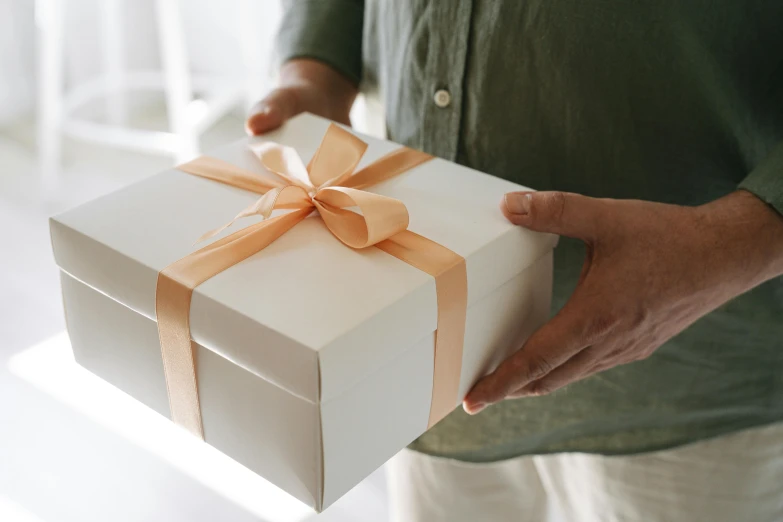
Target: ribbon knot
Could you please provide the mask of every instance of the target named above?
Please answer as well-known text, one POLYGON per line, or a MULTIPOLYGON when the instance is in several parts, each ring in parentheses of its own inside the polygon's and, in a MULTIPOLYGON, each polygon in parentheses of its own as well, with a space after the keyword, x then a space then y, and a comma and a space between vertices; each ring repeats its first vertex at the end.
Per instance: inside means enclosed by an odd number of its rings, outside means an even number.
POLYGON ((355 170, 368 145, 352 134, 331 123, 321 144, 309 165, 305 166, 295 149, 269 142, 250 147, 253 152, 267 170, 278 176, 278 182, 259 199, 243 210, 228 223, 200 237, 197 242, 209 239, 229 227, 239 219, 256 215, 268 219, 273 211, 282 209, 297 210, 313 209, 317 211, 332 234, 349 247, 360 249, 372 246, 408 228, 409 216, 404 203, 396 199, 372 193, 349 186, 348 182, 354 175, 355 170))

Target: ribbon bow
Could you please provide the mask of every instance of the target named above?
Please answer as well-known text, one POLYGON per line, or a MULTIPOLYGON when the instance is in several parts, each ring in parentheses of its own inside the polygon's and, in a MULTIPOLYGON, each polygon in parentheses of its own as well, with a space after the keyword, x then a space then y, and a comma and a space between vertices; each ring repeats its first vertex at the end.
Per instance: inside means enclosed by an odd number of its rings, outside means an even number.
POLYGON ((433 388, 428 426, 433 425, 453 409, 457 402, 467 304, 467 276, 464 258, 435 242, 408 230, 408 212, 402 201, 360 190, 396 176, 433 158, 425 153, 401 147, 358 171, 354 172, 368 145, 349 132, 332 124, 307 168, 294 149, 272 143, 251 147, 264 166, 280 179, 270 179, 215 158, 202 156, 177 168, 184 172, 264 195, 225 225, 202 236, 199 241, 212 237, 243 217, 259 215, 265 219, 217 240, 171 264, 159 273, 156 288, 156 312, 161 349, 172 420, 200 438, 204 438, 189 321, 192 292, 198 285, 265 248, 316 209, 332 234, 349 247, 360 248, 374 246, 435 278, 438 312, 434 352, 433 388), (270 215, 277 209, 293 210, 276 217, 270 215))
MULTIPOLYGON (((281 209, 305 210, 315 208, 332 234, 349 247, 360 249, 374 245, 406 229, 409 222, 408 212, 404 204, 396 199, 360 190, 354 186, 364 186, 362 176, 352 176, 367 147, 365 143, 349 132, 331 123, 317 153, 306 168, 295 149, 270 142, 251 147, 265 168, 281 178, 281 182, 223 226, 204 235, 197 242, 210 238, 226 229, 239 219, 255 215, 268 219, 274 210, 281 209), (349 208, 358 208, 361 213, 345 210, 349 208)), ((419 152, 414 158, 425 162, 432 157, 419 152)))

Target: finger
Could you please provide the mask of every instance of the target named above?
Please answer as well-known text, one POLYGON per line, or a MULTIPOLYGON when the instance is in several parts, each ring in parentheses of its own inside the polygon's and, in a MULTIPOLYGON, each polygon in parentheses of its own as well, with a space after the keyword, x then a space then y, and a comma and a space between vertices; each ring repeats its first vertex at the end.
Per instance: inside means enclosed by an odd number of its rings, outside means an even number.
POLYGON ((275 90, 251 108, 249 115, 246 121, 246 130, 249 135, 257 135, 274 130, 282 125, 285 121, 302 112, 298 97, 292 88, 280 88, 275 90))
POLYGON ((529 396, 538 396, 548 394, 565 386, 597 372, 597 366, 602 363, 605 358, 601 352, 595 347, 590 347, 583 350, 544 377, 530 383, 525 386, 510 393, 506 398, 517 398, 529 396))
POLYGON ((537 380, 521 389, 511 393, 507 398, 511 399, 532 396, 543 395, 551 392, 572 382, 584 379, 613 368, 636 361, 636 360, 627 356, 623 350, 615 350, 615 351, 598 358, 592 362, 592 366, 586 371, 568 383, 558 386, 554 383, 549 383, 555 386, 537 385, 537 380))
POLYGON ((640 358, 631 354, 625 349, 619 349, 607 356, 606 356, 604 360, 598 362, 591 374, 599 373, 616 367, 640 361, 640 358))
POLYGON ((535 231, 552 233, 588 241, 594 237, 595 224, 600 223, 599 214, 602 205, 599 200, 577 194, 556 192, 514 192, 506 194, 501 204, 501 208, 506 218, 513 223, 535 231))
POLYGON ((552 319, 533 334, 521 349, 504 361, 495 371, 481 379, 473 388, 463 402, 464 409, 471 414, 477 413, 489 405, 503 400, 509 393, 545 376, 584 349, 590 344, 587 335, 589 316, 589 310, 573 297, 570 302, 552 319))
POLYGON ((610 361, 612 362, 601 363, 597 364, 585 377, 591 375, 597 374, 607 370, 623 364, 628 364, 624 361, 620 362, 616 361, 610 361))

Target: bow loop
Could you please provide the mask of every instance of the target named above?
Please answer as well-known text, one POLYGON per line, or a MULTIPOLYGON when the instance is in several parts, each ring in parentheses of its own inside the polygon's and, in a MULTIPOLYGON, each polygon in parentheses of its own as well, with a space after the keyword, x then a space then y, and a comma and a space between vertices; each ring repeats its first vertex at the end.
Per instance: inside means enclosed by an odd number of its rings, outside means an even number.
POLYGON ((348 246, 359 249, 369 247, 389 238, 407 228, 409 223, 409 215, 404 203, 396 199, 356 189, 341 187, 327 187, 319 190, 313 200, 326 225, 335 237, 348 246), (361 214, 346 209, 357 206, 361 214))
POLYGON ((250 146, 251 149, 266 169, 280 177, 289 184, 298 186, 308 191, 313 188, 309 178, 308 171, 297 152, 294 148, 280 145, 276 143, 266 142, 259 144, 254 144, 250 146))
POLYGON ((321 143, 307 168, 310 182, 317 188, 339 185, 352 175, 367 148, 367 144, 351 133, 336 125, 330 124, 321 143))

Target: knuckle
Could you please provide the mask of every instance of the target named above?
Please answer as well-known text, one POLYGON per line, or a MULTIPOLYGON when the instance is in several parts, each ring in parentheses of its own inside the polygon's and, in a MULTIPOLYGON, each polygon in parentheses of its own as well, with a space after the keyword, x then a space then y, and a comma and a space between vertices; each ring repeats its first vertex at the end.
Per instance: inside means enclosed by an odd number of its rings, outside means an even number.
POLYGON ((530 216, 535 220, 540 219, 544 219, 553 223, 558 223, 562 222, 565 211, 566 201, 567 198, 565 193, 560 191, 553 191, 549 192, 534 193, 534 197, 531 198, 530 216))
POLYGON ((289 111, 294 112, 298 112, 301 110, 302 102, 302 92, 301 88, 290 87, 281 90, 281 97, 282 103, 284 103, 289 111))
POLYGON ((472 393, 484 401, 494 402, 503 398, 504 392, 503 387, 504 389, 506 379, 499 372, 495 372, 482 380, 475 388, 472 393))
POLYGON ((637 354, 635 358, 636 361, 642 361, 648 359, 654 354, 655 350, 656 349, 650 348, 645 348, 640 351, 637 354))
POLYGON ((269 93, 258 105, 260 107, 268 106, 284 112, 295 112, 300 103, 300 97, 296 88, 292 87, 278 87, 269 93))
POLYGON ((638 306, 630 310, 629 316, 630 322, 629 326, 633 329, 638 329, 644 326, 648 322, 650 315, 649 311, 646 307, 642 306, 638 306))
POLYGON ((552 371, 554 366, 549 359, 539 353, 531 352, 518 359, 517 364, 518 375, 525 381, 529 381, 539 379, 552 371))
POLYGON ((567 198, 565 193, 560 191, 554 191, 551 196, 551 204, 553 215, 554 220, 561 221, 565 213, 565 210, 567 198))
POLYGON ((619 322, 619 320, 615 313, 607 312, 603 312, 595 315, 588 325, 587 338, 593 341, 603 338, 610 334, 616 327, 619 322))
POLYGON ((528 391, 530 395, 535 396, 541 396, 549 394, 556 390, 557 386, 545 380, 542 380, 531 383, 528 387, 528 391))
POLYGON ((581 371, 582 373, 586 372, 605 361, 608 355, 602 347, 591 345, 582 352, 584 356, 581 362, 581 371))
POLYGON ((277 104, 276 103, 277 92, 278 88, 270 92, 263 98, 258 101, 251 109, 251 113, 256 113, 260 111, 265 107, 277 104))

